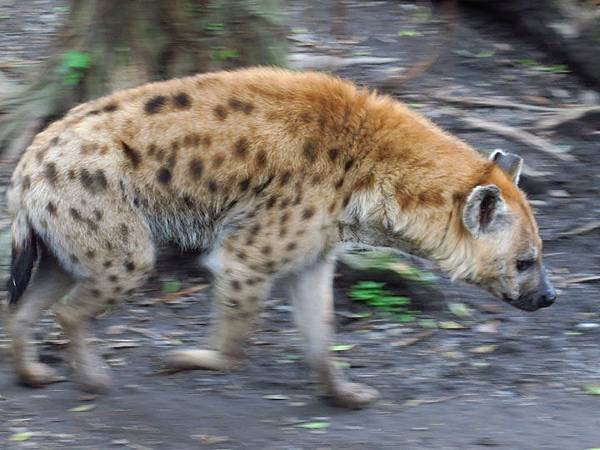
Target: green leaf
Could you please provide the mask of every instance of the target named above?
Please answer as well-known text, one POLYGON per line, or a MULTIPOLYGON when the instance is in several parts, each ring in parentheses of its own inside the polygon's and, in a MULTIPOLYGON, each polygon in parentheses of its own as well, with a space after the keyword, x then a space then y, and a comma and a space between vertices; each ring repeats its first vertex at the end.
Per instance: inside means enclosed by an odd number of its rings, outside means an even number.
POLYGON ((472 312, 470 308, 465 304, 460 302, 451 302, 448 306, 450 311, 456 316, 463 319, 468 318, 472 316, 472 312))
POLYGON ((334 352, 338 352, 351 350, 355 346, 352 344, 338 344, 330 347, 330 350, 334 352))
POLYGON ((586 394, 593 395, 600 395, 600 385, 588 384, 583 386, 583 389, 586 394))
POLYGON ((9 436, 9 441, 18 442, 26 441, 30 439, 33 435, 31 432, 27 431, 23 432, 21 432, 15 433, 9 436))
POLYGON ((325 429, 329 427, 331 425, 330 422, 324 421, 317 421, 313 422, 309 422, 297 425, 298 427, 312 430, 325 429))
POLYGON ((89 54, 85 52, 75 51, 67 51, 64 55, 64 62, 66 66, 70 68, 85 69, 89 68, 91 64, 91 58, 89 54))
POLYGON ((465 326, 461 324, 454 321, 443 321, 439 322, 439 327, 443 329, 450 330, 456 330, 465 329, 465 326))
POLYGON ((418 325, 422 328, 429 329, 433 329, 437 328, 438 324, 437 323, 434 319, 423 319, 419 320, 418 325))
POLYGON ((164 281, 162 284, 162 288, 161 288, 164 293, 173 293, 179 291, 181 288, 182 283, 178 280, 167 280, 169 281, 164 281))
POLYGON ((68 410, 70 412, 87 412, 92 410, 96 408, 96 404, 90 403, 86 403, 88 404, 83 404, 68 410))
POLYGON ((421 36, 424 34, 420 32, 415 30, 402 30, 398 32, 398 36, 405 37, 410 37, 421 36))
POLYGON ((204 26, 204 28, 208 31, 223 31, 224 29, 225 28, 223 23, 210 23, 204 26))

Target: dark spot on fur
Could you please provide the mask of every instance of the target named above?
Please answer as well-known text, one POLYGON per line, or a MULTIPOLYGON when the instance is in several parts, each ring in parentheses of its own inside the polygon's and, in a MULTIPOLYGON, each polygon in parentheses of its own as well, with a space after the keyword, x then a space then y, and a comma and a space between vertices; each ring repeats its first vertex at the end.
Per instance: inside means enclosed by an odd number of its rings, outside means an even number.
POLYGON ((93 212, 94 216, 97 221, 99 221, 101 220, 103 216, 103 212, 97 209, 94 209, 93 212))
POLYGON ((339 149, 334 148, 329 150, 328 151, 328 155, 329 159, 333 162, 338 158, 339 154, 339 149))
POLYGON ((274 177, 272 174, 268 179, 261 184, 255 187, 254 190, 255 195, 258 195, 262 193, 272 182, 274 178, 274 177))
POLYGON ((242 261, 247 259, 247 255, 244 251, 240 251, 236 253, 236 257, 242 261))
POLYGON ((116 275, 110 275, 108 278, 109 281, 114 282, 112 283, 118 282, 118 276, 116 275))
POLYGON ((241 290, 241 284, 239 280, 232 280, 231 282, 231 286, 234 290, 238 291, 241 290))
POLYGON ((48 202, 47 206, 46 207, 47 210, 51 215, 56 216, 57 214, 57 209, 53 202, 48 202))
POLYGON ((191 100, 188 94, 181 92, 173 96, 173 102, 175 106, 176 107, 180 109, 185 109, 190 107, 191 105, 191 100))
POLYGON ((338 190, 343 186, 344 182, 344 177, 342 177, 335 183, 334 187, 337 191, 338 190))
POLYGON ((29 175, 25 175, 22 180, 22 189, 25 191, 29 189, 31 185, 31 178, 29 175))
POLYGON ((331 213, 333 213, 335 211, 336 205, 337 204, 336 201, 333 201, 328 208, 328 212, 331 213))
POLYGON ((87 251, 85 255, 87 258, 92 259, 95 257, 95 251, 90 249, 90 250, 87 251))
POLYGON ((108 268, 112 266, 112 262, 111 260, 107 260, 103 263, 103 267, 106 268, 108 268))
POLYGON ((172 176, 171 171, 164 167, 158 170, 156 175, 157 177, 158 182, 164 185, 170 183, 172 176))
POLYGON ((349 203, 351 197, 352 196, 349 195, 345 196, 345 197, 343 201, 343 207, 345 208, 349 203))
POLYGON ((202 176, 203 171, 204 167, 202 160, 195 158, 190 161, 189 166, 189 172, 191 176, 194 180, 199 180, 202 176))
POLYGON ((136 150, 132 148, 124 142, 121 142, 123 151, 125 155, 130 162, 133 168, 135 169, 139 167, 141 161, 141 157, 140 153, 136 150))
POLYGON ((76 178, 76 174, 75 170, 71 169, 69 169, 67 174, 68 174, 69 181, 70 180, 74 180, 76 178))
POLYGON ((279 237, 284 237, 286 236, 288 231, 286 227, 281 227, 279 231, 279 237))
POLYGON ((127 295, 131 295, 135 292, 135 288, 133 288, 128 290, 124 293, 127 295))
POLYGON ((272 252, 272 247, 270 246, 264 246, 263 248, 262 246, 261 253, 264 255, 270 255, 272 252))
POLYGON ((267 160, 267 156, 265 151, 263 150, 259 150, 256 154, 255 158, 256 164, 259 168, 262 168, 266 166, 267 160))
POLYGON ((305 220, 310 219, 315 213, 314 207, 308 207, 304 209, 302 213, 302 218, 305 220))
POLYGON ((285 186, 290 181, 291 177, 291 172, 288 170, 283 173, 280 178, 280 183, 279 181, 280 186, 285 186))
POLYGON ((247 115, 249 115, 254 109, 254 105, 253 105, 250 103, 244 103, 242 107, 242 111, 247 115))
POLYGON ((58 145, 59 141, 59 137, 58 136, 54 136, 49 142, 49 143, 51 146, 55 146, 58 145))
POLYGON ((287 244, 286 249, 288 251, 292 251, 296 249, 297 248, 297 244, 294 242, 292 242, 287 244))
POLYGON ((222 105, 219 105, 215 106, 213 111, 215 115, 218 119, 222 121, 226 119, 228 114, 227 109, 222 105))
MULTIPOLYGON (((113 287, 113 292, 118 294, 119 293, 122 291, 122 287, 118 285, 117 285, 113 287)), ((114 299, 109 300, 112 302, 116 302, 116 300, 114 299)))
POLYGON ((108 185, 106 177, 104 173, 100 168, 94 174, 90 173, 88 169, 84 168, 80 172, 80 181, 83 187, 87 190, 92 193, 97 193, 106 189, 108 185))
POLYGON ((239 158, 241 159, 245 158, 248 152, 248 142, 246 138, 242 137, 236 143, 234 149, 234 155, 239 158))
POLYGON ((157 149, 155 144, 150 144, 148 148, 147 152, 149 156, 153 156, 155 153, 157 149))
POLYGON ((49 182, 49 183, 54 185, 56 183, 58 175, 57 172, 55 164, 53 162, 49 162, 45 164, 44 175, 49 182))
POLYGON ((165 156, 165 150, 161 149, 160 149, 156 152, 155 157, 156 161, 161 162, 164 160, 165 156))
POLYGON ((218 190, 218 186, 217 182, 213 179, 212 179, 207 182, 207 187, 210 192, 214 193, 218 190))
POLYGON ((223 154, 219 153, 215 155, 214 155, 212 159, 212 164, 213 168, 217 169, 217 168, 221 167, 224 162, 225 159, 223 154))
POLYGON ((118 105, 115 103, 110 103, 105 106, 104 105, 103 111, 108 113, 116 111, 118 109, 118 105))
POLYGON ((345 163, 344 170, 346 172, 348 172, 353 166, 355 161, 353 160, 355 159, 350 159, 345 163))
POLYGON ((249 189, 250 183, 250 179, 248 178, 246 178, 239 183, 239 187, 240 191, 245 192, 249 189))
POLYGON ((276 202, 276 198, 273 196, 266 201, 265 208, 268 210, 272 208, 275 204, 276 202))
POLYGON ((91 289, 90 293, 95 297, 100 297, 101 295, 101 294, 100 290, 96 289, 91 289))
POLYGON ((80 211, 76 209, 71 207, 70 209, 69 207, 69 213, 75 221, 82 221, 84 220, 82 216, 81 215, 80 211))
POLYGON ((289 206, 289 199, 287 198, 283 198, 279 205, 279 208, 283 210, 289 206))
POLYGON ((135 269, 135 265, 133 261, 126 261, 124 265, 125 269, 129 272, 133 272, 135 269))
POLYGON ((322 180, 322 178, 321 174, 314 174, 311 179, 311 183, 314 185, 320 184, 322 180))
POLYGON ((161 95, 152 98, 146 102, 144 108, 146 113, 151 114, 158 113, 164 106, 166 102, 166 97, 161 95))
POLYGON ((314 162, 316 159, 316 145, 311 141, 307 141, 304 146, 303 149, 303 153, 305 158, 310 162, 314 162))
POLYGON ((232 110, 237 111, 241 110, 242 108, 243 103, 239 100, 235 98, 230 98, 228 101, 228 105, 232 110))
POLYGON ((256 224, 250 229, 250 233, 253 235, 254 235, 258 234, 261 230, 261 228, 262 228, 260 224, 256 224))
POLYGON ((92 116, 100 114, 101 111, 97 109, 94 109, 90 111, 86 114, 88 116, 92 116))

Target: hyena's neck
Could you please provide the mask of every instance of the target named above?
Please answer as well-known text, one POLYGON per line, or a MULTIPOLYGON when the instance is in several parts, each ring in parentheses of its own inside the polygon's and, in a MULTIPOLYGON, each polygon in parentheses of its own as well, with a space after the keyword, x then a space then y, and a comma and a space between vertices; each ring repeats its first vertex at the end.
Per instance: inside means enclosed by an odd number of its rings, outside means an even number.
POLYGON ((447 134, 426 119, 414 113, 401 104, 386 98, 374 97, 370 106, 366 128, 363 133, 365 144, 373 143, 364 161, 377 176, 370 188, 355 193, 340 226, 340 236, 342 240, 375 246, 393 247, 435 260, 442 269, 456 278, 467 278, 473 269, 470 264, 469 250, 462 225, 462 204, 474 186, 481 184, 490 170, 491 163, 463 142, 447 134))

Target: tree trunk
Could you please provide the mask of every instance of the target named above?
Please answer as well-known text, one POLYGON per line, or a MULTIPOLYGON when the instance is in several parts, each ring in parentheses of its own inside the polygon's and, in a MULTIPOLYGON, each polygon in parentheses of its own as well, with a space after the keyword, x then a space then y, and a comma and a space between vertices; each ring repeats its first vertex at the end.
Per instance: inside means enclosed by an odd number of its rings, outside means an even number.
POLYGON ((149 81, 172 78, 195 73, 255 64, 285 65, 286 42, 281 0, 71 0, 69 19, 57 37, 53 54, 43 66, 35 80, 25 91, 0 103, 0 111, 5 113, 0 119, 0 151, 4 160, 17 159, 34 137, 48 122, 59 117, 75 104, 105 95, 115 90, 135 86, 149 81))

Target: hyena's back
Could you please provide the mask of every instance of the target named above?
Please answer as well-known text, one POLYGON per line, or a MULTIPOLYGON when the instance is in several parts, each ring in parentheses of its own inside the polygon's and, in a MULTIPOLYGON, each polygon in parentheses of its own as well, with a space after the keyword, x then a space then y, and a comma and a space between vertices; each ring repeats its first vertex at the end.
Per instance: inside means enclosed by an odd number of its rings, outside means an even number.
MULTIPOLYGON (((339 214, 348 201, 354 177, 355 146, 367 95, 350 85, 322 74, 299 74, 269 69, 257 69, 205 75, 143 86, 76 107, 66 117, 40 134, 24 155, 15 172, 9 197, 11 210, 17 217, 15 228, 26 223, 73 275, 92 280, 94 293, 117 295, 134 287, 152 265, 155 241, 173 241, 185 247, 208 247, 230 229, 253 223, 253 235, 270 234, 265 239, 296 237, 307 230, 306 222, 316 215, 311 199, 318 199, 328 216, 339 214), (255 217, 262 213, 260 224, 255 217)), ((20 229, 16 235, 27 234, 28 229, 20 229)), ((281 245, 294 246, 283 239, 281 245)))

